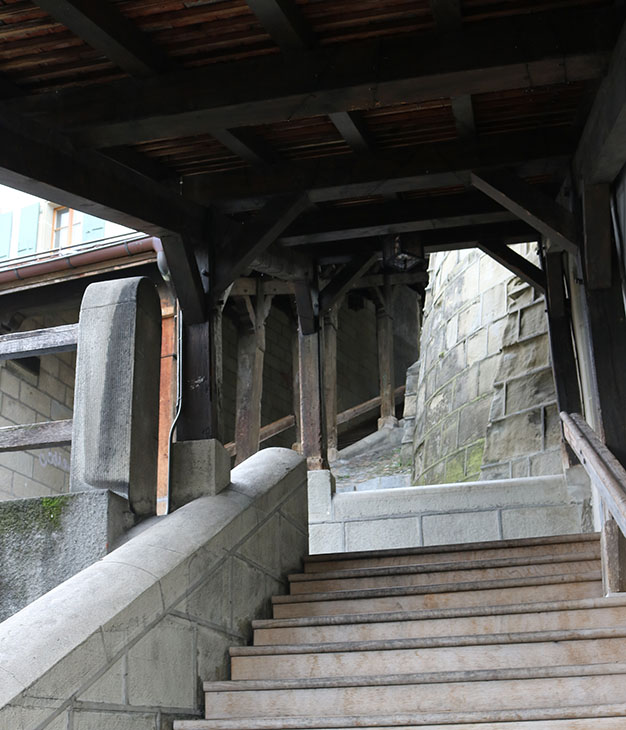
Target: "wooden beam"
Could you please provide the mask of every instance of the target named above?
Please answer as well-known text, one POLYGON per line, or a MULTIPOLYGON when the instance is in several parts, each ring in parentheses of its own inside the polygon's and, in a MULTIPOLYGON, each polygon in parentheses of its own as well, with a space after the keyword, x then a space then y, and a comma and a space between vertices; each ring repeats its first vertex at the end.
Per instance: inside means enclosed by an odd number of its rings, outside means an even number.
POLYGON ((146 76, 163 71, 171 65, 165 54, 150 41, 132 22, 122 15, 114 4, 105 0, 35 0, 37 5, 93 48, 133 76, 146 76))
POLYGON ((234 154, 253 165, 263 166, 273 163, 279 159, 279 155, 266 144, 262 143, 260 139, 255 139, 251 133, 247 130, 221 129, 211 129, 211 135, 234 154))
POLYGON ((430 0, 430 5, 438 30, 446 32, 457 30, 461 27, 462 22, 461 5, 461 0, 430 0))
POLYGON ((626 318, 617 254, 615 249, 612 253, 612 277, 610 289, 586 289, 590 329, 600 408, 600 415, 605 443, 622 465, 626 466, 626 441, 624 437, 626 430, 626 378, 624 378, 624 362, 626 362, 626 318))
POLYGON ((353 284, 360 279, 363 274, 366 273, 379 258, 378 254, 374 254, 357 257, 343 268, 334 279, 333 279, 321 290, 319 300, 319 307, 320 315, 324 315, 351 289, 353 284))
POLYGON ((181 411, 176 430, 176 441, 204 440, 218 437, 219 412, 219 401, 217 389, 218 379, 215 365, 216 361, 216 348, 215 317, 209 316, 206 321, 192 324, 183 323, 182 362, 182 396, 181 411))
POLYGON ((513 214, 503 211, 500 206, 476 191, 466 193, 407 201, 393 201, 374 205, 370 204, 352 205, 343 208, 318 210, 301 215, 295 223, 286 230, 278 241, 284 246, 295 246, 332 241, 407 233, 418 231, 514 220, 513 214))
POLYGON ((451 98, 451 106, 457 129, 457 133, 462 140, 470 142, 475 142, 476 136, 476 128, 474 116, 472 97, 469 93, 451 98))
POLYGON ((505 169, 472 172, 471 180, 474 186, 533 227, 569 252, 575 254, 579 253, 582 236, 580 229, 571 213, 539 190, 505 169))
POLYGON ((566 297, 564 278, 565 272, 562 252, 549 252, 545 256, 547 313, 548 317, 548 328, 557 401, 559 410, 571 413, 581 411, 581 398, 576 357, 574 350, 569 307, 566 297))
MULTIPOLYGON (((381 407, 381 396, 376 397, 350 408, 338 414, 337 419, 338 426, 344 426, 362 417, 375 413, 381 407)), ((394 395, 395 404, 401 403, 405 394, 405 385, 395 388, 394 395)))
POLYGON ((156 181, 168 181, 175 182, 178 176, 176 171, 156 159, 141 153, 131 147, 123 147, 109 148, 105 151, 106 156, 128 168, 149 178, 156 181))
POLYGON ((601 551, 604 595, 626 592, 626 538, 620 529, 615 519, 609 516, 605 521, 602 527, 601 538, 601 551))
POLYGON ((516 252, 504 244, 494 241, 478 241, 478 248, 541 293, 545 293, 546 284, 544 272, 538 267, 516 252))
POLYGON ((394 193, 470 184, 470 170, 504 164, 516 168, 519 175, 527 175, 529 170, 562 171, 565 158, 574 148, 576 141, 561 129, 496 135, 484 140, 478 148, 456 141, 422 146, 402 151, 392 150, 364 156, 339 155, 316 159, 278 164, 263 172, 256 169, 210 174, 199 174, 183 178, 185 195, 202 203, 210 202, 225 211, 236 212, 258 208, 260 203, 274 196, 292 194, 294 190, 306 191, 312 203, 372 196, 385 196, 394 193))
POLYGON ((207 298, 196 258, 190 244, 186 245, 181 236, 170 234, 161 236, 163 249, 171 276, 173 284, 186 324, 195 324, 205 321, 207 308, 207 298))
POLYGON ((584 245, 583 258, 586 286, 590 289, 610 289, 612 276, 612 261, 613 241, 611 207, 611 190, 608 184, 585 185, 583 197, 584 225, 584 245))
POLYGON ((315 38, 312 31, 302 15, 297 5, 291 0, 246 0, 247 4, 270 36, 283 52, 298 52, 313 46, 315 38))
POLYGON ((72 438, 72 419, 6 427, 0 428, 0 453, 70 445, 72 438))
POLYGON ((177 194, 168 188, 98 153, 78 149, 63 135, 11 112, 0 103, 0 183, 113 222, 159 237, 164 232, 176 232, 195 241, 206 240, 208 210, 177 194))
POLYGON ((303 334, 301 330, 298 337, 299 351, 300 414, 303 454, 307 461, 308 470, 328 469, 327 449, 323 408, 322 377, 320 359, 320 333, 318 328, 313 334, 303 334))
POLYGON ((223 246, 217 258, 213 294, 217 296, 250 267, 255 258, 272 244, 298 215, 310 205, 308 198, 304 193, 275 199, 267 203, 263 210, 241 226, 230 242, 223 246))
POLYGON ((369 153, 372 147, 367 130, 360 117, 357 112, 334 112, 329 115, 332 122, 338 131, 351 148, 358 153, 369 153))
POLYGON ((585 184, 612 183, 626 162, 626 86, 623 81, 626 76, 626 25, 625 23, 614 49, 608 70, 597 94, 583 131, 573 163, 574 175, 577 180, 583 179, 585 184))
POLYGON ((5 334, 0 336, 0 360, 8 360, 19 359, 75 350, 77 346, 78 336, 78 324, 70 324, 50 328, 5 334))
POLYGON ((323 380, 324 402, 324 412, 326 431, 328 460, 332 461, 337 458, 338 445, 337 408, 337 338, 339 323, 339 310, 341 306, 341 301, 337 301, 331 309, 324 315, 323 344, 323 380))
POLYGON ((260 440, 262 392, 263 384, 263 370, 265 347, 265 323, 270 310, 272 297, 263 295, 260 285, 253 304, 248 296, 246 300, 249 305, 240 317, 237 352, 236 425, 235 423, 236 464, 240 463, 258 451, 260 440))
POLYGON ((126 145, 168 137, 198 135, 212 129, 229 129, 340 112, 369 109, 401 103, 415 103, 442 98, 596 79, 602 75, 607 54, 613 44, 615 15, 611 9, 567 8, 560 12, 543 14, 543 33, 536 34, 537 14, 472 23, 459 34, 421 33, 417 36, 382 38, 316 49, 286 63, 282 57, 269 57, 172 74, 138 84, 123 81, 59 93, 36 95, 10 102, 19 110, 44 116, 55 125, 78 133, 83 144, 99 147, 126 145), (597 34, 589 33, 590 23, 603 29, 597 34), (520 45, 519 38, 533 37, 533 43, 520 45))
POLYGON ((380 408, 380 417, 378 421, 378 428, 393 426, 398 422, 395 416, 395 396, 394 338, 392 296, 392 288, 388 279, 380 292, 382 301, 381 305, 377 306, 376 318, 379 382, 381 403, 380 408))
MULTIPOLYGON (((259 442, 262 443, 294 427, 296 423, 296 420, 294 414, 290 414, 260 428, 259 442)), ((237 447, 236 442, 229 442, 223 445, 231 457, 236 456, 237 452, 237 447)))
POLYGON ((304 335, 314 334, 318 329, 317 302, 313 300, 318 298, 313 289, 311 282, 305 280, 293 281, 299 331, 304 335))

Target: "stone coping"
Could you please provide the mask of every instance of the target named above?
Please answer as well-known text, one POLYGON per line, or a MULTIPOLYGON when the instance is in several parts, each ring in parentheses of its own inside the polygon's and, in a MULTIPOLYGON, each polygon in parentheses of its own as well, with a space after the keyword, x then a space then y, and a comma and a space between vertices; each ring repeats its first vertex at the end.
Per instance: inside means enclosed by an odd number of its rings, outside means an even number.
POLYGON ((53 704, 62 703, 61 699, 87 678, 92 654, 101 652, 110 657, 142 631, 159 622, 164 614, 192 592, 199 576, 216 557, 233 549, 307 478, 303 457, 288 449, 268 448, 257 453, 232 471, 230 485, 221 494, 201 498, 160 519, 99 561, 69 579, 0 624, 0 710, 30 689, 32 697, 57 697, 53 704), (48 688, 56 684, 61 695, 48 688))

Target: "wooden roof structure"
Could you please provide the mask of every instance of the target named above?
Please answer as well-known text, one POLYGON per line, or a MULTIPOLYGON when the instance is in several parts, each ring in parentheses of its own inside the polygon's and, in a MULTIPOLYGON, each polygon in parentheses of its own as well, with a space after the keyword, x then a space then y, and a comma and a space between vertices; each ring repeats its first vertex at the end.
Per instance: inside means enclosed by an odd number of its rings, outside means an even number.
POLYGON ((381 236, 401 236, 407 249, 427 252, 442 247, 473 244, 480 238, 507 242, 530 237, 529 222, 474 187, 471 171, 506 166, 536 193, 554 198, 569 171, 601 80, 607 72, 622 21, 620 4, 603 0, 4 0, 0 1, 0 181, 163 237, 181 299, 199 283, 193 260, 197 248, 213 248, 217 288, 224 288, 270 244, 314 261, 345 263, 355 256, 381 249, 381 236))

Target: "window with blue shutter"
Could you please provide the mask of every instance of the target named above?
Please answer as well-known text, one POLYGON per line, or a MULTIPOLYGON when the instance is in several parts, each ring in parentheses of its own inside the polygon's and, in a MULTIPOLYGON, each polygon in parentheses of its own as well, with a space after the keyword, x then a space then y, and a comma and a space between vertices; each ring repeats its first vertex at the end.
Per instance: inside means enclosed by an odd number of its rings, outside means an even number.
POLYGON ((84 214, 82 228, 83 226, 82 237, 83 242, 99 240, 105 237, 105 221, 96 217, 92 216, 88 214, 84 214))
POLYGON ((24 208, 20 212, 20 219, 18 235, 18 256, 24 256, 35 252, 37 248, 38 229, 40 208, 39 203, 35 203, 24 208))
POLYGON ((0 259, 5 259, 9 257, 11 240, 12 226, 12 212, 7 212, 0 215, 0 259))

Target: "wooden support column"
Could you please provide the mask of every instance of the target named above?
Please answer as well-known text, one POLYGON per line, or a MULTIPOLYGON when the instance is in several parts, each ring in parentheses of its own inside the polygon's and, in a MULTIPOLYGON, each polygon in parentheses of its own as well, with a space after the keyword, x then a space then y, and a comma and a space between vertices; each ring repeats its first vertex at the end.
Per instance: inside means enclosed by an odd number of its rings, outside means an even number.
POLYGON ((380 393, 381 398, 380 417, 378 421, 378 428, 395 425, 397 421, 395 416, 394 379, 394 352, 393 329, 392 298, 392 287, 389 279, 386 275, 383 290, 379 294, 379 300, 377 308, 377 338, 380 393))
POLYGON ((306 457, 308 470, 312 471, 328 469, 326 430, 324 411, 323 376, 322 364, 323 358, 323 335, 318 308, 318 290, 309 282, 298 282, 299 286, 295 288, 298 317, 298 334, 300 406, 300 421, 302 444, 302 453, 306 457))
POLYGON ((626 591, 626 538, 613 518, 609 516, 605 520, 601 534, 601 548, 603 583, 604 595, 626 591))
POLYGON ((271 307, 272 296, 263 295, 259 280, 256 296, 253 303, 251 296, 243 296, 237 304, 241 314, 239 332, 237 361, 238 365, 237 373, 236 416, 235 434, 236 450, 236 465, 258 451, 260 439, 262 389, 263 381, 263 369, 265 346, 265 323, 271 307))
POLYGON ((176 430, 176 441, 191 441, 217 438, 219 399, 216 374, 216 354, 215 317, 211 316, 208 321, 183 326, 182 361, 182 407, 176 430))
POLYGON ((338 444, 337 417, 337 342, 338 318, 341 302, 337 302, 324 317, 324 347, 323 378, 325 413, 328 458, 332 461, 337 458, 338 444))

